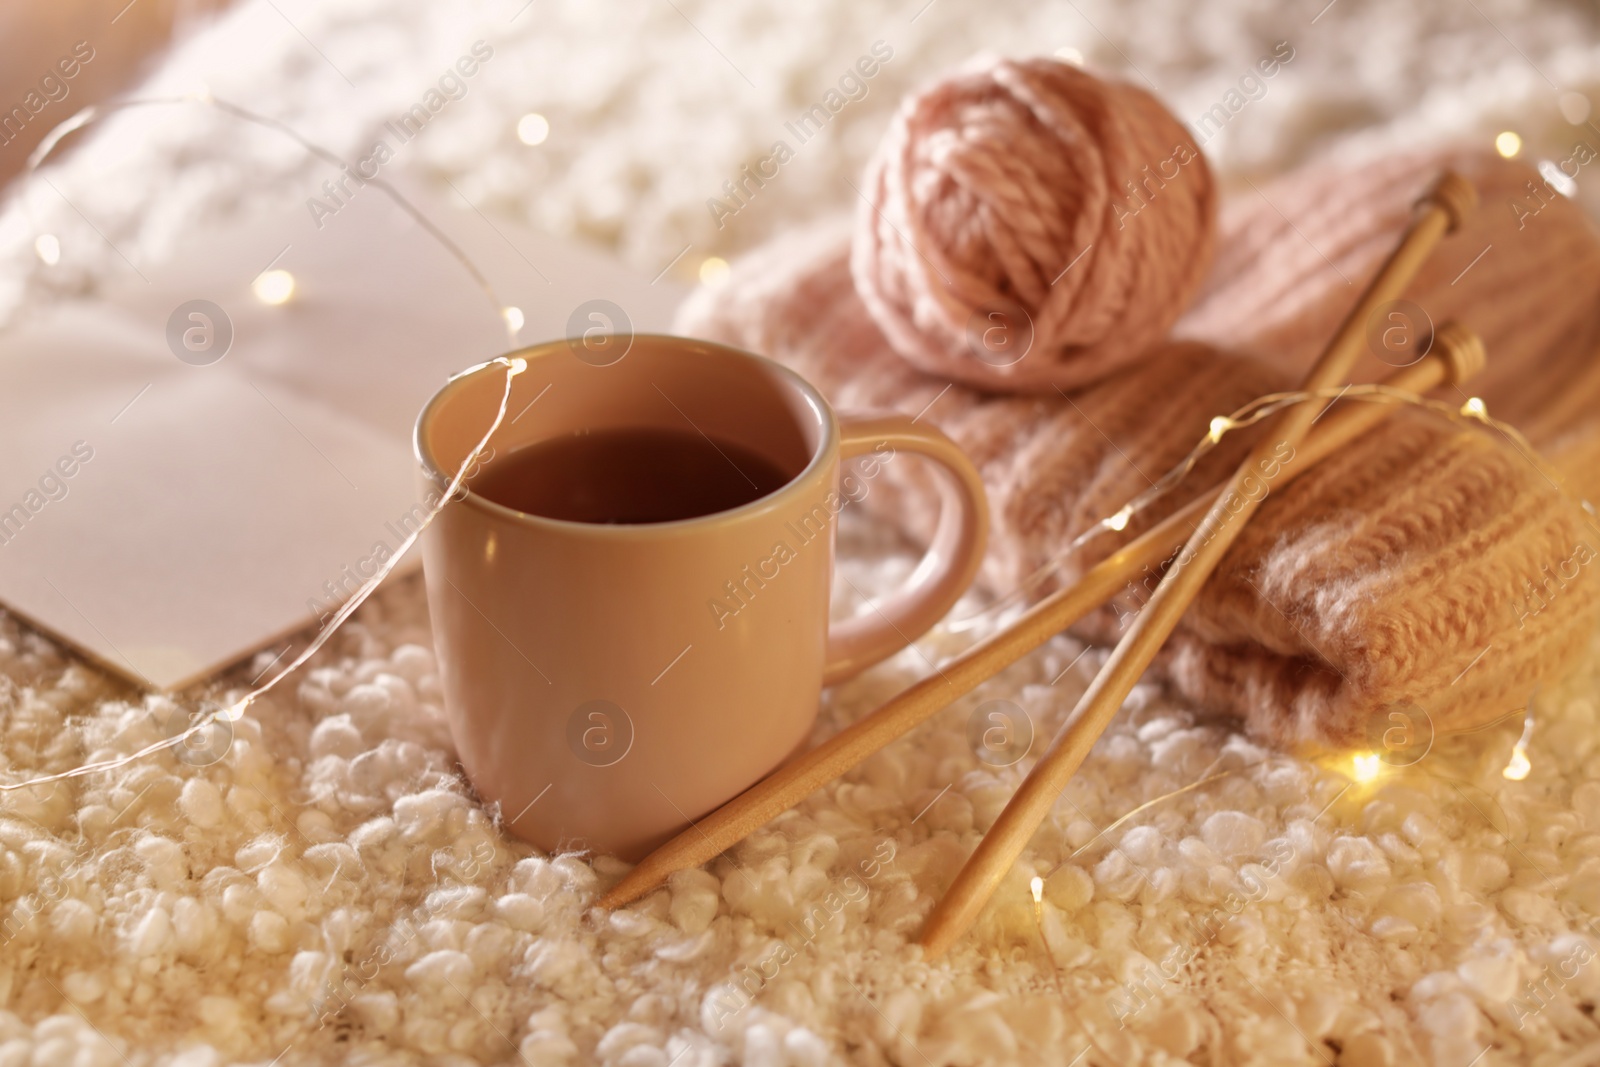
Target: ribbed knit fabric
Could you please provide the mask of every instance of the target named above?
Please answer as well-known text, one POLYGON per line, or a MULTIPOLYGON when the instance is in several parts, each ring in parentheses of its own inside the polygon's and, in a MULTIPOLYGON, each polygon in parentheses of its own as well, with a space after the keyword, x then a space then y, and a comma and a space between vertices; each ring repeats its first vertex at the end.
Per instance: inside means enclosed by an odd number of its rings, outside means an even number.
MULTIPOLYGON (((1224 207, 1218 257, 1201 295, 1177 325, 1174 333, 1261 355, 1300 379, 1406 226, 1412 206, 1446 165, 1474 183, 1481 203, 1460 232, 1446 239, 1425 264, 1407 294, 1437 325, 1453 317, 1481 333, 1489 362, 1470 390, 1486 399, 1492 412, 1542 442, 1595 417, 1600 388, 1600 251, 1594 224, 1578 204, 1561 195, 1532 167, 1487 153, 1443 150, 1360 163, 1323 159, 1231 197, 1224 207)), ((1389 370, 1378 359, 1364 360, 1357 380, 1376 380, 1389 370)))
MULTIPOLYGON (((1507 444, 1420 411, 1403 410, 1345 452, 1270 495, 1169 642, 1160 664, 1177 690, 1203 707, 1241 716, 1252 733, 1280 744, 1345 746, 1362 739, 1391 703, 1418 703, 1441 731, 1474 727, 1522 705, 1537 682, 1554 676, 1600 625, 1600 536, 1577 507, 1507 444)), ((848 271, 849 240, 840 226, 783 240, 739 262, 727 284, 695 294, 680 314, 679 330, 772 355, 809 378, 842 410, 890 408, 924 416, 953 436, 980 466, 991 494, 995 533, 981 581, 994 592, 1009 591, 1086 527, 1111 513, 1179 460, 1206 431, 1210 419, 1266 392, 1293 387, 1306 356, 1319 350, 1347 302, 1405 225, 1407 201, 1438 172, 1438 162, 1412 161, 1386 185, 1401 209, 1367 213, 1372 230, 1331 239, 1332 222, 1290 216, 1295 226, 1348 260, 1350 287, 1314 252, 1320 272, 1289 245, 1298 235, 1263 240, 1264 216, 1236 211, 1204 304, 1187 320, 1195 332, 1220 330, 1227 293, 1256 293, 1229 270, 1269 286, 1278 269, 1295 268, 1247 339, 1278 358, 1275 364, 1190 342, 1167 343, 1113 378, 1069 395, 992 395, 921 374, 894 352, 857 296, 848 271)), ((1488 396, 1491 410, 1544 407, 1525 396, 1545 367, 1568 367, 1589 359, 1595 288, 1550 286, 1540 265, 1600 262, 1594 239, 1583 227, 1532 227, 1514 256, 1485 255, 1457 284, 1473 279, 1475 299, 1458 298, 1436 264, 1412 297, 1442 320, 1457 313, 1486 333, 1492 375, 1472 391, 1488 396), (1531 335, 1518 330, 1518 314, 1479 305, 1521 306, 1526 299, 1552 328, 1531 335)), ((928 475, 914 463, 894 464, 879 475, 863 504, 921 541, 933 527, 928 475)), ((1221 479, 1250 441, 1231 434, 1173 496, 1117 537, 1134 536, 1174 505, 1221 479)), ((1077 629, 1093 641, 1112 641, 1148 594, 1136 586, 1077 629)), ((1600 433, 1571 417, 1559 420, 1565 456, 1600 454, 1600 433)), ((1488 195, 1478 222, 1446 240, 1435 259, 1448 264, 1494 217, 1488 195)), ((1070 580, 1116 545, 1107 536, 1064 564, 1055 583, 1070 580)), ((1568 399, 1571 411, 1592 410, 1597 393, 1584 380, 1568 399)), ((1527 168, 1488 163, 1490 172, 1532 174, 1527 168)), ((1322 180, 1314 167, 1301 180, 1322 180)))
POLYGON ((1485 436, 1409 410, 1271 497, 1246 528, 1165 652, 1177 688, 1203 706, 1242 712, 1254 733, 1274 739, 1348 744, 1372 740, 1389 724, 1384 705, 1410 702, 1424 708, 1440 731, 1472 727, 1522 709, 1540 681, 1549 681, 1589 643, 1600 620, 1600 540, 1575 506, 1546 483, 1520 455, 1485 436))

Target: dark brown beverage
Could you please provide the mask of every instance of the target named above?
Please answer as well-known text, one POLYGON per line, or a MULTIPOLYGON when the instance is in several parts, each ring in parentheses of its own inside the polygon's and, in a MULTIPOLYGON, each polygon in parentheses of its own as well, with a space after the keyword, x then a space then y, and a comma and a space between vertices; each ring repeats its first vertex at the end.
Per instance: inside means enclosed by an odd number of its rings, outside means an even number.
POLYGON ((649 428, 597 430, 551 439, 513 450, 491 461, 470 483, 470 489, 496 503, 533 515, 576 522, 607 524, 645 524, 687 519, 740 507, 784 486, 792 477, 763 456, 734 442, 710 439, 696 432, 649 428))

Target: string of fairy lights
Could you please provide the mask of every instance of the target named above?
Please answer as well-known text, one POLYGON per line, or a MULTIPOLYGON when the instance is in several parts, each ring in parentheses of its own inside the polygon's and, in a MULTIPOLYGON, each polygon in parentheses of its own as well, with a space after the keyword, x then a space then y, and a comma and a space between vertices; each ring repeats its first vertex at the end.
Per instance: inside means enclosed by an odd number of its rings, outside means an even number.
MULTIPOLYGON (((1600 519, 1593 504, 1567 490, 1565 480, 1516 428, 1491 416, 1484 401, 1475 395, 1456 405, 1375 383, 1325 390, 1264 394, 1230 413, 1211 417, 1206 432, 1178 463, 1116 510, 1093 523, 1006 594, 975 613, 944 625, 949 632, 968 633, 995 625, 1002 616, 1020 606, 1076 554, 1102 534, 1125 531, 1131 521, 1171 494, 1228 434, 1244 430, 1289 407, 1312 400, 1388 403, 1417 407, 1459 424, 1500 435, 1544 477, 1582 510, 1590 526, 1600 533, 1600 519)), ((463 373, 501 365, 506 371, 501 400, 487 430, 450 479, 447 490, 393 555, 352 595, 298 655, 240 697, 190 713, 190 725, 181 732, 127 754, 13 782, 0 782, 1 794, 117 769, 183 745, 221 721, 238 721, 254 703, 315 656, 382 583, 447 503, 455 499, 505 418, 514 380, 528 365, 519 357, 501 357, 463 373)), ((23 173, 24 187, 67 136, 109 115, 132 108, 183 105, 205 105, 239 120, 285 135, 314 156, 339 168, 347 165, 335 153, 307 139, 288 125, 200 91, 185 96, 129 99, 84 108, 51 130, 30 155, 23 173)), ((391 185, 379 178, 370 180, 424 228, 474 279, 507 330, 513 349, 525 318, 521 310, 500 300, 491 283, 465 252, 391 185)), ((286 270, 268 270, 251 283, 256 298, 269 305, 284 304, 295 295, 295 278, 286 270)), ((1356 784, 1374 781, 1384 768, 1377 753, 1349 753, 1345 774, 1356 784)), ((1532 767, 1526 751, 1533 727, 1531 711, 1503 775, 1521 781, 1532 767)), ((46 266, 60 262, 60 238, 41 231, 24 195, 24 207, 35 230, 34 251, 46 266)), ((517 134, 524 144, 539 145, 549 136, 549 121, 532 112, 518 119, 517 134)), ((1141 805, 1117 821, 1116 825, 1151 806, 1229 775, 1224 771, 1141 805)), ((1495 138, 1496 151, 1509 158, 1520 152, 1521 138, 1507 130, 1495 138)), ((713 283, 725 274, 727 264, 713 256, 702 263, 702 280, 713 283)), ((1042 880, 1032 880, 1036 906, 1041 898, 1042 880)))
MULTIPOLYGON (((1133 500, 1098 521, 1023 583, 1034 586, 1099 532, 1124 530, 1132 518, 1178 487, 1204 454, 1217 446, 1226 435, 1254 425, 1289 406, 1315 400, 1339 399, 1415 406, 1461 424, 1502 434, 1581 510, 1599 535, 1600 522, 1593 504, 1566 491, 1562 477, 1513 426, 1491 417, 1482 399, 1474 396, 1458 406, 1378 384, 1337 389, 1266 394, 1232 413, 1211 418, 1207 432, 1182 460, 1133 500)), ((421 524, 340 609, 303 650, 268 679, 234 700, 193 714, 187 729, 131 753, 16 782, 0 783, 0 793, 40 786, 118 768, 184 744, 220 720, 237 721, 254 703, 311 659, 358 609, 368 599, 449 501, 458 497, 469 472, 474 469, 506 416, 514 379, 528 367, 521 357, 502 357, 461 373, 470 374, 492 365, 506 367, 504 390, 490 426, 461 464, 438 503, 428 510, 421 524)), ((1350 753, 1347 775, 1359 784, 1373 781, 1381 772, 1383 764, 1376 753, 1350 753)), ((1532 722, 1530 714, 1504 776, 1515 781, 1525 778, 1531 765, 1526 749, 1532 722)), ((965 621, 988 616, 1019 598, 1015 592, 965 621)), ((1198 787, 1203 781, 1153 801, 1141 808, 1198 787)))

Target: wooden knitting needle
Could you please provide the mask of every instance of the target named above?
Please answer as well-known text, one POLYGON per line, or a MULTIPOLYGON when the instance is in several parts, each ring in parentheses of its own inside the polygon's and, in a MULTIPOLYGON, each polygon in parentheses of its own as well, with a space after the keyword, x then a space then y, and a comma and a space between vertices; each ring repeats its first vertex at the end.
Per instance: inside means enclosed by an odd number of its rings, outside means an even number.
MULTIPOLYGON (((1319 403, 1307 400, 1284 411, 1236 471, 1174 561, 1151 598, 1120 641, 1067 720, 930 915, 920 937, 927 959, 937 958, 970 927, 1070 780, 1263 498, 1248 493, 1246 483, 1270 468, 1280 447, 1301 448, 1317 416, 1319 403)), ((1302 387, 1306 391, 1327 390, 1346 380, 1364 345, 1368 321, 1385 303, 1398 297, 1442 236, 1460 225, 1477 200, 1475 190, 1466 180, 1447 172, 1423 201, 1411 225, 1311 369, 1302 387)), ((1282 467, 1300 464, 1298 456, 1282 467)))
MULTIPOLYGON (((906 688, 867 716, 780 768, 646 857, 600 899, 599 907, 614 908, 630 903, 660 885, 670 874, 702 865, 929 718, 1100 606, 1146 568, 1157 566, 1182 546, 1219 491, 1199 497, 1086 572, 1078 581, 1040 601, 1005 629, 986 638, 942 666, 940 671, 906 688)), ((1483 367, 1483 346, 1471 332, 1448 325, 1440 329, 1427 358, 1391 375, 1384 384, 1404 392, 1424 394, 1440 384, 1465 381, 1483 367)), ((1391 410, 1384 404, 1355 404, 1323 418, 1298 453, 1297 462, 1280 472, 1284 483, 1377 425, 1391 410)))

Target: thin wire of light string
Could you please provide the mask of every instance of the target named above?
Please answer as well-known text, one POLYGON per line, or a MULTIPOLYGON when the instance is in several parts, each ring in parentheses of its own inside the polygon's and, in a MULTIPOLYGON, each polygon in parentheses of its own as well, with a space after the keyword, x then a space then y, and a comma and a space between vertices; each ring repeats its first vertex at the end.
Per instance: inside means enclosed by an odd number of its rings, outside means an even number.
POLYGON ((1514 426, 1491 417, 1480 401, 1475 407, 1472 400, 1459 407, 1380 383, 1335 388, 1263 394, 1228 415, 1213 418, 1211 428, 1179 462, 1117 510, 1090 525, 999 599, 965 616, 945 623, 943 628, 950 633, 971 633, 1023 602, 1089 542, 1104 533, 1124 530, 1133 518, 1176 489, 1208 453, 1218 446, 1224 434, 1249 427, 1287 408, 1310 400, 1331 399, 1410 405, 1439 414, 1455 422, 1497 431, 1548 480, 1583 510, 1598 533, 1595 507, 1587 500, 1569 493, 1563 479, 1514 426))
MULTIPOLYGON (((329 620, 303 650, 268 679, 232 701, 192 715, 189 726, 180 732, 127 754, 85 764, 64 771, 0 785, 0 794, 36 787, 119 768, 182 745, 222 720, 238 721, 250 706, 311 659, 364 603, 395 568, 448 501, 456 498, 506 416, 514 378, 527 367, 522 358, 502 356, 459 373, 456 377, 503 365, 506 371, 503 393, 490 426, 460 465, 437 503, 428 509, 422 521, 329 620)), ((29 157, 22 176, 23 188, 66 136, 109 115, 135 107, 202 104, 244 121, 284 134, 317 158, 340 167, 347 166, 335 153, 311 141, 285 123, 202 93, 183 97, 130 99, 84 108, 50 130, 29 157)), ((465 268, 489 300, 515 348, 516 334, 503 314, 503 306, 491 283, 460 247, 387 182, 375 179, 362 179, 382 190, 465 268)), ((40 230, 25 194, 21 204, 36 237, 40 230)))
MULTIPOLYGON (((1166 802, 1220 780, 1244 774, 1258 767, 1280 762, 1272 757, 1220 772, 1214 770, 1222 761, 1216 760, 1196 780, 1142 802, 1097 831, 1093 837, 1061 859, 1045 873, 1046 879, 1105 839, 1111 832, 1124 825, 1142 813, 1166 802)), ((1525 724, 1532 721, 1531 709, 1519 707, 1477 726, 1452 731, 1447 735, 1454 738, 1466 737, 1501 727, 1514 719, 1521 719, 1525 724)), ((1420 772, 1443 781, 1459 782, 1459 780, 1428 771, 1420 772)), ((1405 773, 1410 767, 1403 766, 1394 768, 1399 773, 1405 773)))
POLYGON ((336 153, 312 141, 282 120, 263 115, 214 96, 208 90, 182 96, 130 98, 85 107, 52 128, 29 155, 18 184, 23 209, 36 240, 42 231, 25 191, 39 169, 67 136, 119 112, 143 107, 198 105, 209 107, 236 119, 283 135, 320 160, 356 174, 359 181, 378 188, 449 253, 470 276, 490 302, 513 348, 518 346, 517 336, 505 314, 506 307, 487 277, 460 246, 387 181, 380 177, 367 178, 355 171, 336 153))
POLYGON ((465 458, 436 504, 429 508, 423 520, 400 544, 396 550, 341 607, 303 650, 269 679, 228 704, 201 713, 181 732, 128 754, 75 767, 69 770, 13 783, 0 783, 0 793, 51 784, 97 772, 117 769, 152 755, 177 747, 221 720, 237 721, 251 705, 312 658, 383 582, 438 515, 444 505, 461 495, 463 483, 479 462, 490 440, 498 430, 506 415, 514 378, 528 366, 523 358, 502 356, 464 371, 451 380, 497 365, 506 367, 505 383, 495 416, 488 429, 465 458))
MULTIPOLYGON (((1490 429, 1501 433, 1546 478, 1584 511, 1591 525, 1600 533, 1593 504, 1566 491, 1562 478, 1515 427, 1491 417, 1480 401, 1471 400, 1458 407, 1379 383, 1342 389, 1265 394, 1212 424, 1212 430, 1181 460, 1144 492, 1076 538, 1056 560, 1074 550, 1100 529, 1121 530, 1127 524, 1117 518, 1135 512, 1180 482, 1225 433, 1248 427, 1289 405, 1341 396, 1348 400, 1415 406, 1480 431, 1490 429)), ((338 612, 311 645, 264 684, 226 706, 204 713, 182 733, 129 754, 16 783, 0 784, 0 792, 43 785, 104 770, 112 770, 172 748, 220 719, 237 720, 248 706, 312 657, 373 592, 449 500, 458 494, 465 479, 505 417, 513 378, 527 366, 521 359, 503 357, 462 373, 469 373, 498 364, 508 367, 505 388, 492 425, 462 464, 439 503, 430 510, 422 524, 338 612)))
MULTIPOLYGON (((1075 553, 1100 533, 1125 530, 1129 520, 1175 489, 1227 433, 1247 428, 1290 406, 1321 398, 1418 406, 1460 424, 1496 430, 1553 485, 1579 505, 1599 533, 1595 506, 1565 490, 1564 480, 1515 427, 1492 417, 1476 398, 1458 407, 1379 383, 1340 388, 1263 394, 1230 414, 1212 419, 1211 428, 1176 465, 1114 512, 1092 524, 998 601, 943 627, 953 633, 967 633, 1023 600, 1075 553)), ((237 721, 252 704, 309 660, 375 591, 447 502, 454 498, 505 417, 513 380, 527 365, 522 359, 502 357, 464 372, 469 374, 495 364, 507 367, 504 390, 491 426, 465 459, 437 504, 429 509, 422 523, 342 607, 304 650, 269 679, 232 702, 195 716, 188 729, 132 753, 15 783, 0 783, 0 793, 43 785, 121 767, 178 746, 221 719, 237 721)), ((112 113, 134 107, 187 104, 208 105, 239 119, 284 134, 318 158, 340 167, 349 166, 334 153, 312 142, 280 120, 263 116, 205 93, 179 97, 132 99, 84 108, 52 129, 29 157, 23 179, 29 179, 66 136, 112 113)), ((503 307, 492 286, 464 252, 386 181, 362 179, 380 188, 437 240, 468 270, 499 314, 503 307)), ((24 199, 30 222, 34 216, 24 199)))
MULTIPOLYGON (((1254 399, 1223 420, 1219 430, 1208 433, 1183 460, 1117 513, 1096 523, 995 605, 959 621, 965 623, 985 617, 1037 585, 1066 558, 1099 532, 1125 528, 1125 519, 1173 488, 1220 439, 1223 434, 1253 424, 1287 406, 1330 395, 1356 400, 1415 406, 1442 416, 1449 421, 1478 430, 1495 430, 1549 482, 1583 511, 1590 526, 1600 534, 1600 517, 1591 501, 1569 492, 1561 475, 1514 426, 1490 416, 1484 403, 1475 397, 1458 406, 1376 383, 1344 389, 1268 394, 1254 399)), ((1243 768, 1217 773, 1206 772, 1196 780, 1141 803, 1099 831, 1090 840, 1053 865, 1044 877, 1048 878, 1114 830, 1144 812, 1177 797, 1269 761, 1259 761, 1243 768)), ((1534 717, 1531 706, 1511 710, 1477 726, 1451 732, 1454 737, 1486 732, 1516 718, 1522 718, 1524 741, 1529 734, 1534 717)), ((1421 772, 1443 781, 1472 785, 1431 771, 1421 772)), ((1478 787, 1498 807, 1498 801, 1486 791, 1478 787)))

